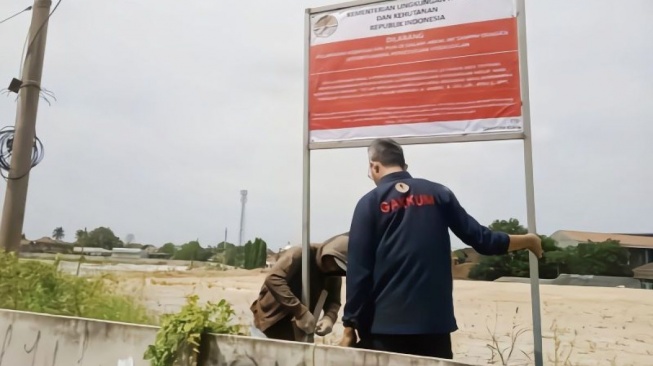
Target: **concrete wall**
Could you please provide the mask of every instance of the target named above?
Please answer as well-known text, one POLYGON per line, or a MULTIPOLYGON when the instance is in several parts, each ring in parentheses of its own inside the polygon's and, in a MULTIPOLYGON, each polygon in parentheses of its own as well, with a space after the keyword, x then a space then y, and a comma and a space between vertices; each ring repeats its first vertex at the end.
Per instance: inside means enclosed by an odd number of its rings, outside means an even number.
POLYGON ((40 315, 31 313, 0 310, 0 341, 2 345, 0 351, 0 366, 27 366, 32 365, 65 366, 149 366, 148 362, 143 360, 143 354, 148 345, 154 342, 158 327, 140 326, 109 322, 91 321, 77 318, 40 315))
POLYGON ((263 340, 255 338, 218 335, 212 335, 204 341, 202 346, 205 351, 199 361, 199 366, 342 366, 347 365, 384 366, 393 365, 430 366, 465 366, 465 364, 445 360, 401 355, 382 352, 365 351, 354 349, 302 343, 267 340, 263 340))
MULTIPOLYGON (((0 310, 0 366, 46 365, 51 366, 149 366, 148 362, 143 360, 143 354, 149 344, 153 343, 158 327, 152 327, 65 317, 61 317, 5 310, 0 310)), ((322 366, 365 365, 380 366, 390 365, 437 366, 465 365, 449 361, 310 344, 267 340, 254 338, 217 335, 208 335, 202 342, 199 366, 322 366)))

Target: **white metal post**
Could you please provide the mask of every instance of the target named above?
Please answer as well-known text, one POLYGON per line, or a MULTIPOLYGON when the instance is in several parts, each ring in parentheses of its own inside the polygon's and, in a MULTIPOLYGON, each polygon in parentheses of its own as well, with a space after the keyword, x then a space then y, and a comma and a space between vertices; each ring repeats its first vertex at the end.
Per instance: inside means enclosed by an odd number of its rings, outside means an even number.
MULTIPOLYGON (((517 11, 519 46, 519 52, 522 104, 522 110, 524 130, 524 158, 526 193, 527 219, 527 224, 529 232, 536 233, 536 220, 534 186, 532 139, 530 112, 527 49, 526 24, 525 0, 517 0, 517 11)), ((542 339, 541 316, 539 282, 539 264, 538 259, 533 253, 529 253, 529 261, 531 292, 534 354, 535 366, 543 366, 543 354, 542 339)))
MULTIPOLYGON (((304 84, 304 114, 303 159, 303 177, 302 182, 303 186, 302 207, 302 301, 305 306, 310 309, 310 210, 310 149, 309 145, 310 141, 309 122, 309 80, 310 48, 310 9, 306 9, 305 16, 305 37, 304 84)), ((312 343, 314 338, 310 335, 305 340, 312 343)))

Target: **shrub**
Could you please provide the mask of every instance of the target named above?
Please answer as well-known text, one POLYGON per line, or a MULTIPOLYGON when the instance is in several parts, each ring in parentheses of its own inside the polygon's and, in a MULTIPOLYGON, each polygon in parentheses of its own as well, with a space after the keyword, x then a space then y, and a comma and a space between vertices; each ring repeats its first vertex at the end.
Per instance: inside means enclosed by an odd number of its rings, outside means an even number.
POLYGON ((233 317, 235 313, 230 304, 223 299, 218 303, 208 302, 203 308, 198 305, 198 295, 193 295, 188 297, 186 305, 177 314, 167 314, 162 316, 161 326, 157 334, 154 344, 149 346, 144 355, 144 359, 149 360, 152 366, 172 366, 177 361, 182 360, 187 356, 191 360, 184 360, 189 364, 195 364, 202 335, 207 333, 222 334, 241 334, 241 326, 232 324, 233 317))

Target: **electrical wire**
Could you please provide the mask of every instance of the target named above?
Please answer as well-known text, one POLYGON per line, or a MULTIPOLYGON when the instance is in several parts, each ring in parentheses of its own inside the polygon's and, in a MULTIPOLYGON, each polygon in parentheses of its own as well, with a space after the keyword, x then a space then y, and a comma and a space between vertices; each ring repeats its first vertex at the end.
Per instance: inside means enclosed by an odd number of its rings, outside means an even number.
POLYGON ((6 180, 17 180, 21 179, 29 174, 32 168, 33 168, 41 162, 44 156, 44 148, 42 143, 39 138, 35 135, 33 147, 32 151, 31 164, 30 168, 23 174, 17 177, 9 177, 3 172, 9 172, 11 166, 10 162, 12 154, 15 131, 14 127, 9 126, 0 129, 0 175, 6 180))
MULTIPOLYGON (((52 16, 59 6, 63 0, 59 0, 42 24, 41 24, 36 32, 32 38, 31 42, 30 42, 25 51, 25 45, 23 49, 23 54, 21 55, 21 59, 19 71, 19 75, 22 75, 22 70, 24 58, 28 55, 32 46, 38 35, 42 30, 45 24, 49 22, 50 17, 52 16)), ((27 44, 27 38, 26 40, 25 44, 26 42, 27 44)), ((29 33, 28 36, 29 38, 29 33)))
POLYGON ((32 6, 28 6, 27 8, 5 19, 0 21, 0 25, 1 24, 23 13, 31 10, 32 8, 32 6))

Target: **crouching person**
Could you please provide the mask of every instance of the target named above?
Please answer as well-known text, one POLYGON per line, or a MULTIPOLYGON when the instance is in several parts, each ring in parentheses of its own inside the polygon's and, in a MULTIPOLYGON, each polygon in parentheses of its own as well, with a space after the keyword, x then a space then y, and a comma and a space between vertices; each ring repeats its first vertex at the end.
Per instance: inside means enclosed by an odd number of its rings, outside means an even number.
POLYGON ((331 332, 341 306, 341 295, 342 278, 346 273, 346 268, 348 240, 348 232, 334 237, 321 244, 315 244, 310 246, 310 305, 308 309, 301 301, 302 283, 302 248, 294 247, 282 253, 280 257, 267 276, 257 299, 253 303, 250 308, 253 314, 255 331, 260 331, 268 338, 281 340, 298 341, 296 334, 316 334, 320 336, 325 336, 331 332), (323 290, 328 294, 323 306, 324 316, 318 321, 314 317, 313 313, 323 290))

